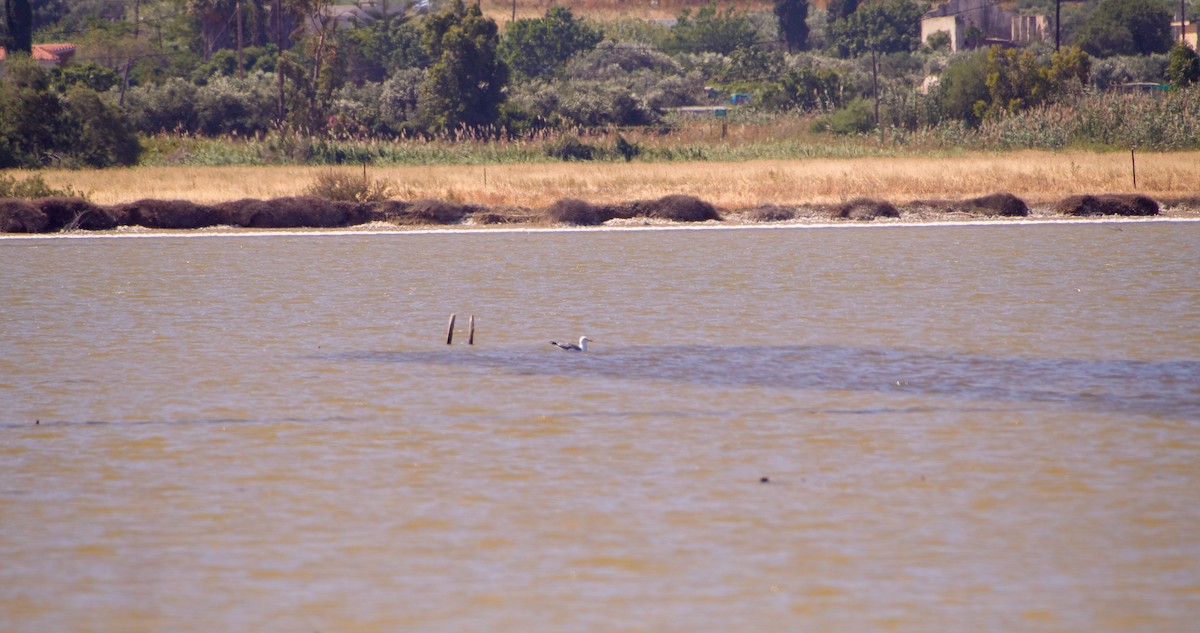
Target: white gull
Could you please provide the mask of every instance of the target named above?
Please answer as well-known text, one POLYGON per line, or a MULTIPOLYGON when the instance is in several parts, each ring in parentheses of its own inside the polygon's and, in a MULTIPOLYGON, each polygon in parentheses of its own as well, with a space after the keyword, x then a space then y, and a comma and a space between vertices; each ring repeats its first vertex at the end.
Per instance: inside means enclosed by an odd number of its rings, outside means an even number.
POLYGON ((587 352, 587 345, 590 340, 587 336, 581 336, 578 344, 568 343, 561 343, 554 341, 550 341, 550 343, 566 351, 579 352, 587 352))

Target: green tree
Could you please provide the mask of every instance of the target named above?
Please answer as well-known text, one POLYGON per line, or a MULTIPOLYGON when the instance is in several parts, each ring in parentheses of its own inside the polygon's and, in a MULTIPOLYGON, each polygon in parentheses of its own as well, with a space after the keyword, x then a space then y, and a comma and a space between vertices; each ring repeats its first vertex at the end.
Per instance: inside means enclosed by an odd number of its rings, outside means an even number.
POLYGON ((1074 36, 1074 43, 1089 54, 1098 57, 1108 57, 1118 55, 1142 55, 1154 53, 1166 53, 1172 45, 1170 30, 1172 12, 1163 0, 1101 0, 1074 36))
POLYGON ((920 21, 925 6, 909 0, 889 0, 885 2, 865 6, 845 17, 830 23, 828 28, 830 41, 836 53, 841 57, 858 56, 868 53, 876 54, 902 52, 911 52, 919 47, 920 21))
POLYGON ((504 61, 517 75, 531 78, 551 76, 573 55, 593 49, 604 38, 603 33, 576 20, 568 7, 550 7, 543 18, 520 19, 509 25, 500 44, 500 54, 504 61))
POLYGON ((996 116, 1002 113, 1013 113, 1044 101, 1049 90, 1049 82, 1046 74, 1039 72, 1040 67, 1033 52, 1027 49, 1003 49, 997 46, 991 46, 988 52, 988 70, 986 83, 989 90, 990 104, 984 116, 996 116))
POLYGON ((6 46, 9 51, 16 52, 31 53, 33 27, 33 16, 29 0, 6 0, 6 23, 7 39, 6 46))
POLYGON ((889 0, 884 3, 872 4, 861 8, 853 13, 830 24, 828 30, 830 41, 839 55, 856 57, 867 53, 871 54, 872 84, 872 93, 874 104, 874 119, 878 125, 879 96, 878 91, 878 55, 885 53, 912 52, 920 45, 920 21, 925 6, 909 0, 889 0))
POLYGON ((123 116, 114 108, 104 103, 95 91, 82 85, 75 85, 66 94, 65 121, 72 131, 70 144, 63 149, 79 162, 90 167, 103 167, 115 165, 129 166, 136 163, 141 150, 137 137, 128 126, 123 116))
POLYGON ((978 124, 991 99, 987 84, 988 68, 988 51, 979 50, 958 57, 946 67, 940 76, 936 94, 936 100, 941 111, 946 117, 963 121, 971 125, 978 124))
POLYGON ((1031 50, 1003 49, 993 45, 988 52, 988 67, 986 83, 988 88, 990 102, 981 114, 985 117, 1013 113, 1058 99, 1062 95, 1080 91, 1087 81, 1090 58, 1077 47, 1068 47, 1052 55, 1049 65, 1042 64, 1031 50))
POLYGON ((1200 81, 1200 57, 1191 47, 1181 43, 1177 43, 1170 49, 1168 66, 1166 73, 1168 81, 1173 87, 1180 88, 1185 87, 1200 81))
POLYGON ((774 12, 778 19, 781 38, 790 52, 794 52, 806 50, 809 31, 807 20, 809 8, 808 0, 775 0, 774 12))
POLYGON ((407 14, 391 14, 386 19, 382 16, 371 19, 355 28, 339 33, 339 37, 345 39, 341 46, 347 59, 349 75, 347 79, 357 84, 363 81, 382 82, 394 74, 413 67, 423 68, 430 64, 421 43, 422 31, 407 14))
POLYGON ((777 80, 767 85, 758 101, 761 107, 771 110, 798 110, 805 111, 837 107, 841 104, 842 89, 840 76, 832 70, 801 67, 784 72, 777 80))
POLYGON ((51 88, 48 73, 29 58, 8 60, 5 77, 0 82, 0 167, 38 167, 49 162, 100 167, 116 164, 128 165, 136 162, 139 149, 136 139, 118 110, 104 103, 95 91, 81 85, 74 85, 63 98, 51 88))
POLYGON ((697 10, 694 16, 688 7, 681 10, 663 47, 665 51, 671 53, 686 52, 690 53, 707 52, 714 52, 727 55, 739 48, 754 46, 757 40, 755 29, 746 15, 736 11, 732 4, 723 12, 718 12, 715 3, 710 3, 697 10))
POLYGON ((0 134, 8 151, 8 162, 0 167, 38 167, 45 158, 58 153, 67 132, 63 125, 62 106, 56 94, 49 89, 48 77, 44 70, 29 57, 21 58, 11 58, 6 61, 5 75, 0 82, 0 134))
POLYGON ((845 18, 857 11, 859 4, 859 0, 829 0, 826 6, 828 17, 827 19, 830 24, 837 20, 845 18))
POLYGON ((489 18, 485 18, 477 4, 466 6, 462 0, 454 0, 446 8, 426 19, 423 41, 430 59, 435 60, 421 86, 417 118, 427 130, 433 131, 459 128, 463 126, 474 128, 490 125, 496 121, 505 98, 504 90, 508 77, 508 69, 498 55, 499 38, 497 25, 489 18))

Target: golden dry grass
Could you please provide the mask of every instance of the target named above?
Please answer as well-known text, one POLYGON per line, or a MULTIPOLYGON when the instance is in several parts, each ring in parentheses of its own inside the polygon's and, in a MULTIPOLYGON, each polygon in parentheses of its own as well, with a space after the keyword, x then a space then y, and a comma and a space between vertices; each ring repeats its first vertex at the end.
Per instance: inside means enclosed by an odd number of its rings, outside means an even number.
MULTIPOLYGON (((918 199, 971 197, 1001 191, 1011 192, 1032 204, 1050 202, 1072 194, 1133 192, 1129 153, 1046 152, 1029 151, 1003 154, 972 154, 956 157, 923 157, 749 161, 734 163, 559 163, 479 166, 432 166, 372 167, 368 176, 393 182, 397 199, 410 200, 425 198, 484 205, 541 208, 561 198, 574 197, 600 204, 654 198, 676 193, 695 195, 730 210, 765 204, 789 205, 838 202, 861 196, 884 198, 898 204, 918 199)), ((53 187, 71 186, 90 193, 94 203, 111 204, 146 198, 181 199, 207 203, 246 198, 268 198, 299 195, 328 167, 273 166, 269 167, 197 167, 177 166, 80 171, 50 170, 39 172, 53 187)), ((1179 197, 1200 195, 1200 152, 1137 155, 1138 192, 1155 197, 1179 197)), ((361 173, 361 167, 344 167, 348 173, 361 173)))

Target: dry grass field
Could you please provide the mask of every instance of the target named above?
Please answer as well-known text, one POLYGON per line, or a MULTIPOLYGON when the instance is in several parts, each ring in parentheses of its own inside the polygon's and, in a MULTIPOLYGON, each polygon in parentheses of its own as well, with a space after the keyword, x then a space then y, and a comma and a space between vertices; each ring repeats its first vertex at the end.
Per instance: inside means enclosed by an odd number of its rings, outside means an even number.
MULTIPOLYGON (((794 205, 835 203, 862 196, 883 198, 898 204, 929 198, 963 198, 1003 191, 1017 195, 1031 204, 1047 203, 1072 194, 1139 193, 1162 199, 1200 196, 1200 152, 1143 154, 1136 156, 1137 188, 1133 185, 1129 153, 1043 152, 1030 151, 999 154, 968 154, 956 157, 919 157, 668 163, 557 163, 474 166, 412 166, 367 168, 368 178, 388 181, 394 198, 404 200, 431 199, 492 206, 542 208, 562 198, 580 198, 597 204, 656 198, 675 193, 695 195, 725 209, 743 209, 765 204, 794 205)), ((53 187, 69 186, 88 193, 96 204, 113 204, 147 198, 188 200, 201 203, 301 195, 327 167, 280 166, 264 167, 205 167, 173 166, 84 171, 48 170, 39 172, 53 187)), ((361 175, 362 166, 331 168, 361 175)))

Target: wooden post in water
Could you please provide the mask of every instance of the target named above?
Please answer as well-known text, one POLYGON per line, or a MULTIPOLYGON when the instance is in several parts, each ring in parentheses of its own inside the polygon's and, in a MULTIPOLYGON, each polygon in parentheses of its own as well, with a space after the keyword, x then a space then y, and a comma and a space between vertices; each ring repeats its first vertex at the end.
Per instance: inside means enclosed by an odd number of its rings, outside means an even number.
POLYGON ((1131 146, 1131 159, 1132 181, 1134 190, 1138 189, 1137 188, 1136 167, 1135 148, 1131 146))
POLYGON ((453 312, 450 316, 449 321, 446 338, 446 344, 451 346, 453 335, 456 316, 453 312))
POLYGON ((475 332, 475 320, 473 315, 470 315, 469 319, 468 336, 468 345, 473 345, 474 338, 475 332))

